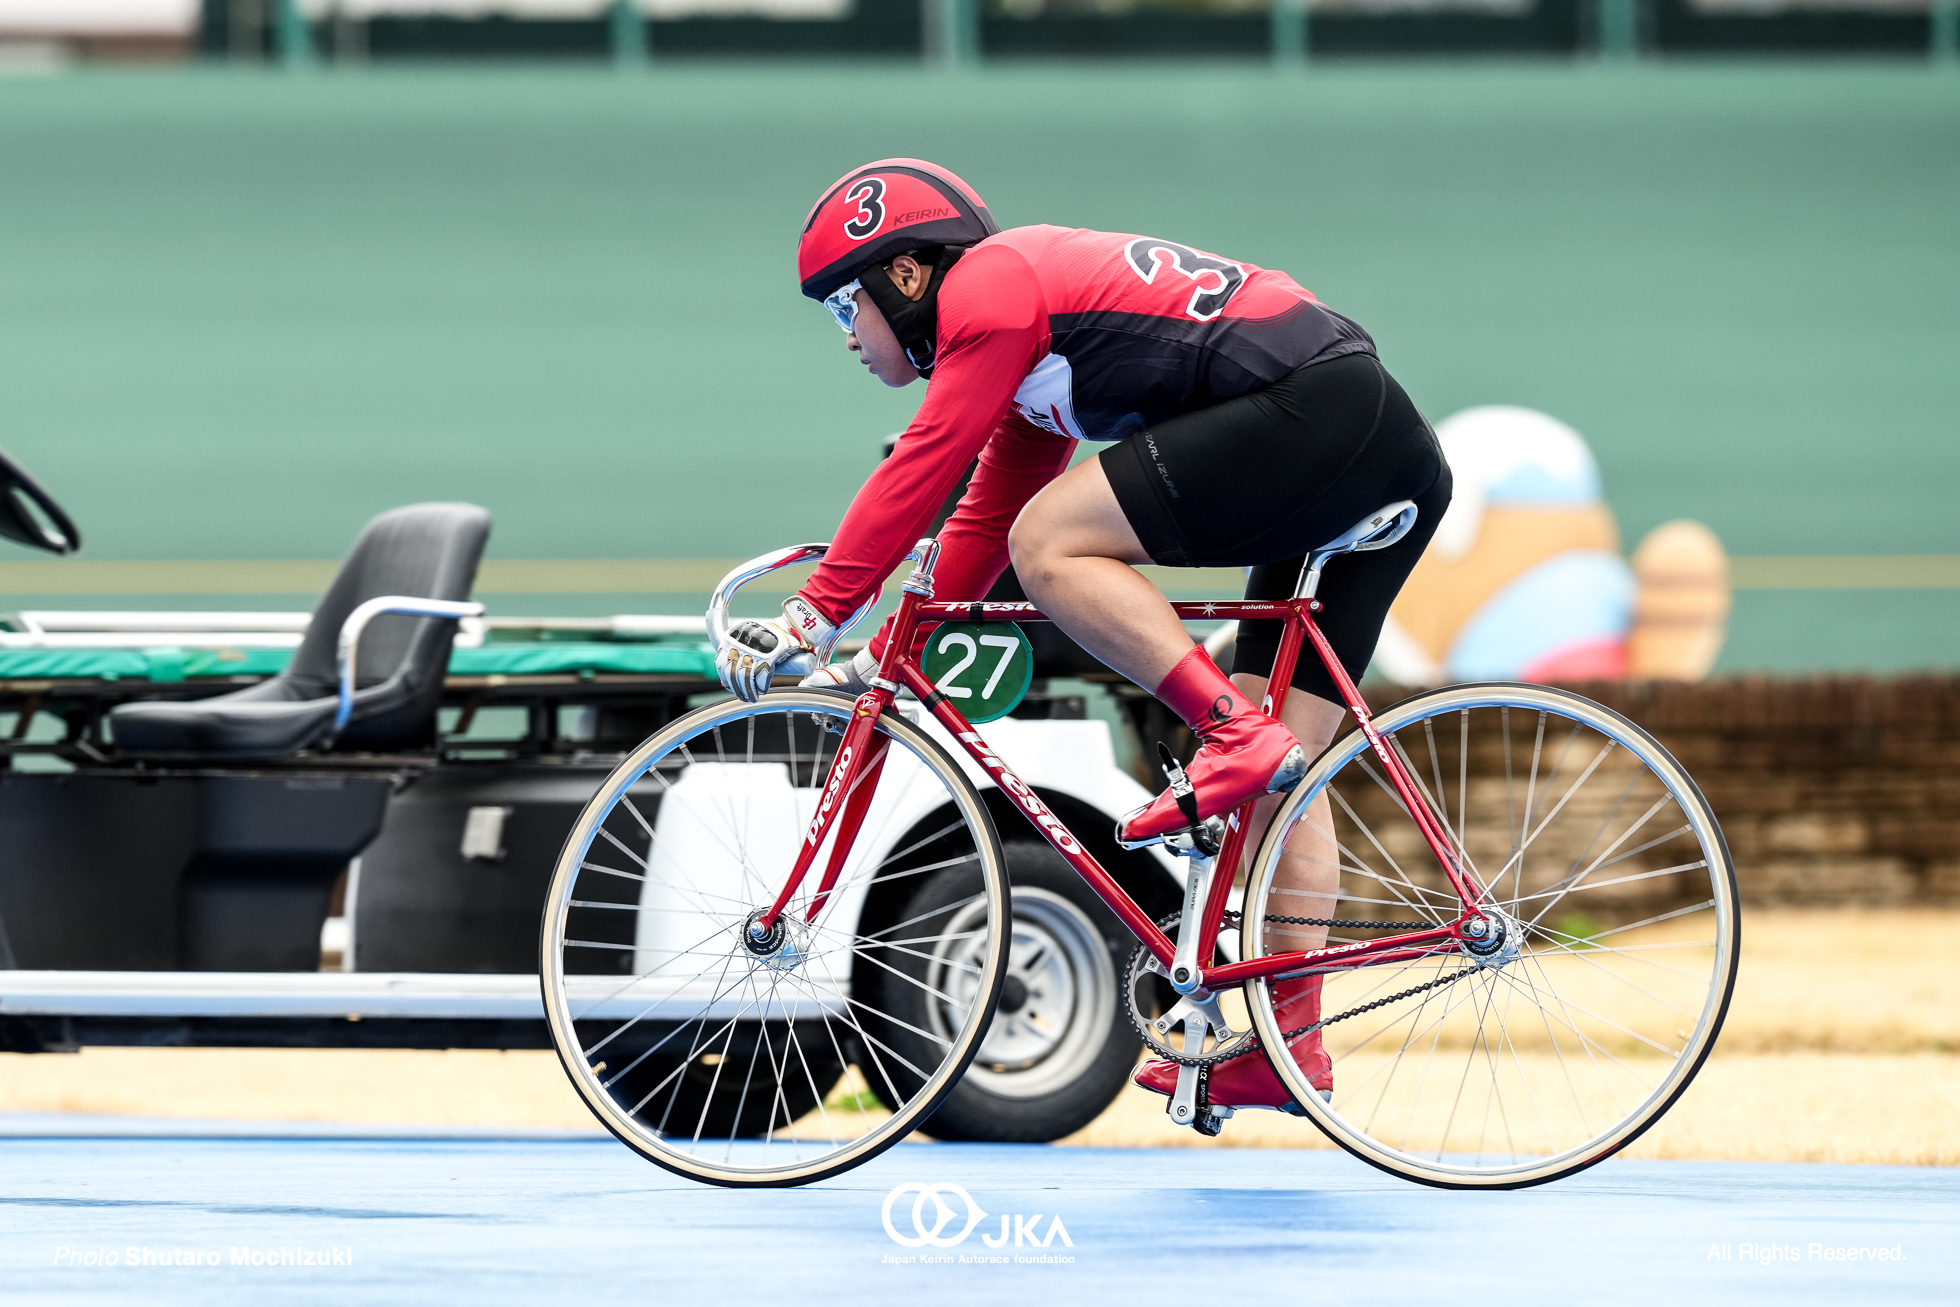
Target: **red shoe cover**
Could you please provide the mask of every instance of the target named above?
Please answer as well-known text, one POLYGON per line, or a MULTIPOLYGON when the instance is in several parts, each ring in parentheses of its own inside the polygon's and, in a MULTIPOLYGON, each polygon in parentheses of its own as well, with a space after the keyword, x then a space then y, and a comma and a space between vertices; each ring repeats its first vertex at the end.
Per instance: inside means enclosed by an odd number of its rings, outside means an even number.
POLYGON ((1203 741, 1209 741, 1213 733, 1245 713, 1258 713, 1257 707, 1244 698, 1201 646, 1195 646, 1170 670, 1154 694, 1181 717, 1203 741))
MULTIPOLYGON (((1185 769, 1194 789, 1200 820, 1229 811, 1248 798, 1291 788, 1305 772, 1306 760, 1297 740, 1285 726, 1247 701, 1216 666, 1202 647, 1195 647, 1171 669, 1156 695, 1184 719, 1201 741, 1201 748, 1185 769)), ((1125 841, 1147 840, 1188 826, 1186 817, 1168 789, 1151 802, 1123 819, 1118 832, 1125 841)))
MULTIPOLYGON (((1215 1107, 1288 1109, 1294 1102, 1263 1054, 1252 1053, 1216 1064, 1209 1079, 1207 1099, 1215 1107)), ((1320 994, 1323 977, 1315 976, 1276 985, 1283 992, 1274 1006, 1276 1018, 1282 1029, 1308 1025, 1320 1020, 1320 994)), ((1312 1088, 1330 1094, 1333 1080, 1331 1061, 1324 1048, 1321 1031, 1315 1030, 1288 1043, 1292 1060, 1305 1072, 1312 1088)), ((1144 1089, 1169 1096, 1175 1093, 1178 1065, 1167 1060, 1154 1059, 1141 1064, 1133 1081, 1144 1089)))

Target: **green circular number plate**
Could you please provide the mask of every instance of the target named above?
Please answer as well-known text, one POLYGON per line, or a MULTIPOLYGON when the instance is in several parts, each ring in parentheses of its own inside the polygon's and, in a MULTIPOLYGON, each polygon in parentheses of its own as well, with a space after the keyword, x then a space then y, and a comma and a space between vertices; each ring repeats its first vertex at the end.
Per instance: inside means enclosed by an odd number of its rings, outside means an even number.
POLYGON ((1003 717, 1021 702, 1029 687, 1034 670, 1031 643, 1016 623, 944 623, 931 632, 921 666, 926 676, 970 722, 979 724, 1003 717))

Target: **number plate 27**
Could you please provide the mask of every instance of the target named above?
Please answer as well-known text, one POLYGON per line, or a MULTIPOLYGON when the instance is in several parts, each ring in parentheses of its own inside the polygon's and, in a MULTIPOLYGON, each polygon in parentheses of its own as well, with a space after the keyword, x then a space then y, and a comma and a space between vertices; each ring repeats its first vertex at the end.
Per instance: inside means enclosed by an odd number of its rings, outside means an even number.
POLYGON ((1017 623, 944 623, 931 632, 921 666, 926 676, 969 721, 977 724, 1003 717, 1019 704, 1029 688, 1033 672, 1032 646, 1017 623))

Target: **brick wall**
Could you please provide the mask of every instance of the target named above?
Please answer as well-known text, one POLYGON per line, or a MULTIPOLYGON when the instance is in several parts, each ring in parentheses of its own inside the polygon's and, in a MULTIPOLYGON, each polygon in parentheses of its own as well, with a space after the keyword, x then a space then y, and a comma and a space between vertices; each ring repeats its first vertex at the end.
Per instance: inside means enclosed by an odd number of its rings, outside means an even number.
POLYGON ((1793 905, 1960 905, 1960 675, 1894 677, 1727 678, 1701 683, 1598 683, 1572 687, 1635 720, 1661 740, 1696 779, 1719 816, 1731 846, 1745 903, 1793 905))

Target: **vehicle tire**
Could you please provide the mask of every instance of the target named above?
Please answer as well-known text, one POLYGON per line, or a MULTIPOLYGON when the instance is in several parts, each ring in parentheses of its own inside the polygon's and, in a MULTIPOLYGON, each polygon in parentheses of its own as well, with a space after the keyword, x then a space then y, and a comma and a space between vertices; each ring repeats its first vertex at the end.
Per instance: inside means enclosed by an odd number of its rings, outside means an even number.
MULTIPOLYGON (((1327 1059, 1290 1054, 1266 979, 1248 981, 1244 995, 1264 1052, 1303 1115, 1344 1150, 1392 1174, 1441 1188, 1521 1188, 1569 1176, 1619 1151, 1650 1127, 1685 1090, 1715 1044, 1734 987, 1739 951, 1739 911, 1732 862, 1717 819, 1690 777, 1656 740, 1628 719, 1576 694, 1545 686, 1497 683, 1448 687, 1407 699, 1374 717, 1375 731, 1398 753, 1476 886, 1486 938, 1452 937, 1373 965, 1326 971, 1321 996, 1322 1036, 1334 1084, 1327 1100, 1311 1088, 1327 1059)), ((1361 924, 1391 919, 1448 927, 1464 916, 1458 896, 1360 731, 1331 745, 1280 808, 1251 865, 1242 938, 1247 959, 1312 948, 1305 918, 1342 921, 1326 941, 1331 947, 1408 932, 1361 924), (1339 865, 1339 905, 1280 881, 1281 851, 1296 873, 1317 863, 1339 865)))
MULTIPOLYGON (((992 1023, 960 1085, 939 1106, 923 1130, 940 1140, 982 1142, 1048 1142, 1073 1133, 1095 1119, 1118 1095, 1136 1065, 1141 1046, 1122 1004, 1119 976, 1135 939, 1065 860, 1045 843, 1017 841, 1003 845, 1012 892, 1013 918, 1007 970, 992 1023)), ((982 887, 973 869, 955 868, 937 874, 918 891, 904 915, 911 916, 976 899, 982 887)), ((914 1019, 935 1029, 940 1021, 926 1000, 914 1004, 914 1019)))
POLYGON ((749 704, 727 699, 679 718, 628 755, 582 812, 561 853, 548 892, 541 932, 541 986, 554 1046, 576 1090, 607 1129, 644 1157, 679 1174, 726 1186, 790 1186, 827 1178, 870 1159, 911 1133, 956 1086, 984 1036, 1006 966, 1010 898, 1000 847, 984 802, 962 769, 933 738, 894 711, 878 718, 872 747, 885 750, 874 786, 864 770, 845 807, 867 796, 860 832, 823 906, 811 915, 834 839, 828 836, 769 940, 756 942, 747 927, 773 904, 803 842, 856 704, 848 695, 788 689, 749 704), (944 1008, 933 1031, 894 1018, 883 994, 905 995, 908 985, 866 986, 863 968, 891 977, 907 972, 925 947, 943 950, 938 972, 956 975, 970 1008, 944 1008), (973 891, 952 925, 928 919, 866 922, 862 908, 920 880, 954 870, 970 875, 973 891))

